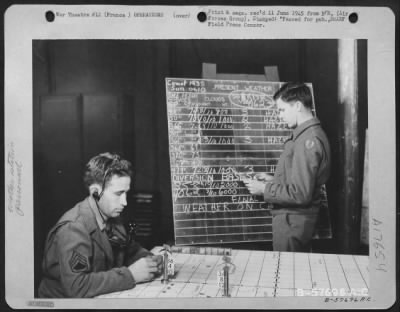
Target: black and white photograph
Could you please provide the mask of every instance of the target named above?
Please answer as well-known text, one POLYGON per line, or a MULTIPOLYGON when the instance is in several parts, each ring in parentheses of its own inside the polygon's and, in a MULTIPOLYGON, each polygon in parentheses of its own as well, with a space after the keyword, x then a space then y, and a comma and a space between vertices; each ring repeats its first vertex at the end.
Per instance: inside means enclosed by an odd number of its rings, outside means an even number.
MULTIPOLYGON (((20 63, 16 58, 6 63, 6 74, 16 67, 6 99, 6 221, 15 226, 21 218, 28 223, 22 244, 11 244, 7 239, 15 230, 6 225, 6 250, 30 260, 28 286, 15 296, 15 284, 6 278, 6 287, 16 300, 22 296, 32 308, 69 306, 65 299, 90 299, 101 307, 130 307, 128 298, 147 307, 164 300, 169 307, 233 307, 254 299, 251 308, 265 308, 270 301, 289 300, 288 307, 307 306, 303 299, 317 300, 323 309, 338 304, 350 308, 374 303, 374 281, 393 271, 391 240, 384 231, 395 231, 390 219, 395 215, 395 196, 387 199, 386 207, 376 207, 377 198, 386 195, 376 189, 393 177, 386 175, 394 157, 382 164, 379 151, 393 143, 386 131, 394 129, 388 116, 393 108, 391 83, 383 88, 388 104, 377 111, 378 86, 388 80, 371 59, 379 45, 375 35, 365 35, 365 29, 317 36, 306 27, 290 38, 287 33, 294 23, 275 35, 262 35, 263 24, 303 17, 303 23, 319 20, 340 23, 342 17, 351 28, 350 9, 314 10, 306 8, 283 11, 279 8, 203 8, 206 20, 195 14, 196 22, 208 27, 202 36, 182 29, 183 35, 169 36, 119 33, 114 24, 103 34, 84 30, 93 14, 119 21, 140 16, 155 21, 173 12, 173 19, 193 17, 196 8, 169 8, 121 7, 117 10, 101 8, 86 10, 61 6, 51 11, 59 27, 66 27, 70 15, 72 35, 56 36, 48 29, 28 36, 30 49, 20 63), (380 140, 376 130, 385 119, 388 123, 379 130, 388 141, 380 140), (21 254, 20 246, 30 245, 32 253, 21 254), (24 102, 22 106, 10 106, 14 98, 24 102), (243 31, 236 39, 232 34, 236 26, 243 31), (21 119, 12 121, 7 115, 21 114, 21 119), (211 35, 226 28, 229 35, 211 35), (82 36, 77 36, 79 23, 83 25, 82 36), (17 131, 28 124, 31 131, 17 131), (21 71, 25 77, 18 83, 21 71)), ((7 274, 18 278, 23 274, 14 268, 7 274)), ((17 44, 14 40, 9 44, 13 52, 17 44)), ((387 191, 394 190, 390 182, 387 191)), ((391 62, 380 60, 384 66, 391 62)))

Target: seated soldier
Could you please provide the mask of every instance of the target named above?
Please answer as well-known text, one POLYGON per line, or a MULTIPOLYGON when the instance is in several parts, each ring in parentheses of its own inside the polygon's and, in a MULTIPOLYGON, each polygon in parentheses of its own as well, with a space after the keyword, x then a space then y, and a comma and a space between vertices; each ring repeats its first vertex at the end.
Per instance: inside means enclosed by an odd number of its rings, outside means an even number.
POLYGON ((162 257, 154 255, 129 238, 125 229, 119 217, 127 203, 127 196, 130 186, 132 171, 130 162, 110 153, 105 153, 93 157, 86 166, 84 180, 90 195, 64 214, 48 234, 45 247, 43 262, 43 276, 38 291, 39 297, 56 297, 60 298, 71 297, 93 297, 101 294, 124 290, 132 288, 138 283, 152 280, 162 269, 162 257))

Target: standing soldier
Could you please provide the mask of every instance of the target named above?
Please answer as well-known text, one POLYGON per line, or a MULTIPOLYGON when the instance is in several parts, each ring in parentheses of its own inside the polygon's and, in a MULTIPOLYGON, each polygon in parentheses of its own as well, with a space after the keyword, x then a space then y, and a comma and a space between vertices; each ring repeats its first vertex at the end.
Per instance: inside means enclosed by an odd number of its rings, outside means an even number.
POLYGON ((284 145, 284 150, 280 157, 274 176, 264 173, 256 175, 257 180, 243 180, 252 195, 263 195, 266 202, 273 203, 272 215, 273 247, 274 251, 289 251, 306 252, 310 251, 311 241, 318 215, 320 204, 321 186, 327 182, 330 171, 330 146, 326 135, 321 127, 320 122, 312 113, 312 97, 310 89, 304 84, 298 83, 285 83, 276 93, 274 97, 280 116, 293 132, 284 145))

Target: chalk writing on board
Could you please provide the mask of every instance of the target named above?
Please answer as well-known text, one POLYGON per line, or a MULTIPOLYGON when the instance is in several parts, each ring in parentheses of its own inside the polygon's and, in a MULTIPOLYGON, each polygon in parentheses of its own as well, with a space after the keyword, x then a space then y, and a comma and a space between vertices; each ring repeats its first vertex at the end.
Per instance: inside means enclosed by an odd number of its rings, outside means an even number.
POLYGON ((249 193, 242 180, 246 177, 252 177, 259 172, 274 173, 278 160, 283 149, 283 145, 291 131, 280 118, 272 98, 282 83, 278 82, 255 82, 245 81, 167 78, 166 83, 170 159, 175 238, 175 245, 255 241, 267 241, 272 239, 270 204, 263 202, 263 198, 249 193))

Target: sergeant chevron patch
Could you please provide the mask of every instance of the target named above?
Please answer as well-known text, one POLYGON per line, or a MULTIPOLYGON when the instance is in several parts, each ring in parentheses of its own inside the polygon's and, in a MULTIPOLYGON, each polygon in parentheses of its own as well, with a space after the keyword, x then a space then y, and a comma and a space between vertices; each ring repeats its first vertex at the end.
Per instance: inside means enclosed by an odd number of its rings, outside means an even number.
POLYGON ((75 250, 74 250, 70 260, 69 262, 71 270, 72 271, 76 273, 81 272, 87 271, 89 268, 89 263, 88 258, 83 255, 75 250))

